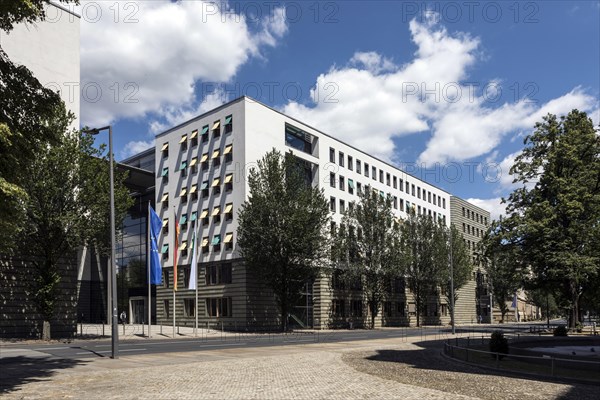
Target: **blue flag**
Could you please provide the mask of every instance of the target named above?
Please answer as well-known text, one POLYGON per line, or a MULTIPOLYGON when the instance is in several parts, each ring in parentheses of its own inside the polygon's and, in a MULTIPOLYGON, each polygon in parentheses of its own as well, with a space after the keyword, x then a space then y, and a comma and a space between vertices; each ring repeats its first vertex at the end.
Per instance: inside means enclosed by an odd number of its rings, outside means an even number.
POLYGON ((161 261, 158 249, 158 240, 162 227, 162 221, 150 205, 149 207, 150 229, 150 264, 151 284, 157 285, 162 284, 162 270, 161 261))

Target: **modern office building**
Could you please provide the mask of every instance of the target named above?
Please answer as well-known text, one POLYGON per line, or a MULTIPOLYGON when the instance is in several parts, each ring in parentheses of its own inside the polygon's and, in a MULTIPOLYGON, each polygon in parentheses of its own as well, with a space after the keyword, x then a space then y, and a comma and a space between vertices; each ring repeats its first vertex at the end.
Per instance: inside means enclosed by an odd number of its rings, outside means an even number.
POLYGON ((473 278, 458 291, 458 298, 456 302, 456 323, 475 323, 480 320, 485 323, 490 323, 490 299, 489 282, 477 256, 477 245, 481 240, 491 221, 489 212, 455 196, 451 196, 450 201, 451 222, 463 236, 472 260, 473 270, 473 278))
MULTIPOLYGON (((329 200, 333 223, 339 223, 342 215, 351 202, 358 200, 358 193, 367 185, 392 199, 393 211, 397 217, 406 217, 409 210, 438 219, 449 227, 451 216, 462 218, 460 213, 451 213, 453 202, 463 204, 469 209, 470 233, 465 232, 471 242, 483 232, 489 219, 488 213, 379 159, 369 155, 314 128, 247 97, 241 97, 157 135, 155 156, 156 174, 156 208, 163 221, 163 233, 159 246, 163 256, 164 285, 157 288, 158 323, 172 324, 173 261, 175 218, 179 223, 181 231, 178 258, 178 287, 175 310, 178 325, 193 325, 195 311, 201 323, 222 323, 228 327, 279 324, 273 294, 263 287, 245 269, 236 241, 237 211, 249 194, 247 172, 273 147, 283 153, 291 152, 305 168, 307 180, 322 189, 329 200), (196 311, 194 290, 187 290, 190 273, 192 227, 198 224, 201 253, 198 270, 199 303, 196 311)), ((346 286, 336 278, 334 271, 326 271, 314 282, 307 282, 304 297, 291 317, 300 324, 320 328, 353 324, 360 327, 368 312, 359 284, 346 286)), ((378 325, 405 325, 415 322, 415 305, 401 278, 390 284, 389 296, 379 314, 378 325)), ((426 323, 449 323, 449 308, 437 298, 427 305, 426 323)), ((461 311, 460 322, 469 322, 477 315, 474 289, 469 287, 471 312, 461 311)))

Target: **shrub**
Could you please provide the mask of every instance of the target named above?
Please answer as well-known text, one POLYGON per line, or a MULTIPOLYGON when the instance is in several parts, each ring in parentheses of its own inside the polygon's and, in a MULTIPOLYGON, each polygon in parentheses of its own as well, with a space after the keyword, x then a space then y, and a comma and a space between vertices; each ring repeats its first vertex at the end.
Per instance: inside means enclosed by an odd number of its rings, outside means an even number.
POLYGON ((583 330, 583 324, 582 326, 581 322, 577 322, 576 327, 575 325, 576 332, 581 333, 583 330))
POLYGON ((555 336, 568 336, 568 331, 565 325, 559 325, 554 329, 553 334, 555 336))
MULTIPOLYGON (((498 356, 501 360, 504 356, 501 354, 508 354, 509 350, 509 346, 508 341, 504 336, 503 331, 497 330, 492 333, 491 338, 489 343, 490 351, 494 353, 500 353, 498 356)), ((493 356, 496 357, 496 355, 493 356)))

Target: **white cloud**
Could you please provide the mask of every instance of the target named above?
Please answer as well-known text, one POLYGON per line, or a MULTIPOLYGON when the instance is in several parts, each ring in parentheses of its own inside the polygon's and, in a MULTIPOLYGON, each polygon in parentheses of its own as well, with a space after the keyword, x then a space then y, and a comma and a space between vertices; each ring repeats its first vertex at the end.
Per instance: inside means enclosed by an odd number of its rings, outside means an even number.
POLYGON ((235 13, 226 2, 191 1, 179 2, 153 0, 149 1, 128 2, 136 6, 125 9, 120 3, 102 2, 84 2, 79 10, 90 14, 81 20, 81 82, 84 94, 82 101, 82 123, 92 126, 103 125, 121 118, 139 118, 156 111, 185 106, 190 107, 194 100, 194 87, 199 81, 216 82, 227 82, 237 73, 238 69, 252 57, 262 58, 261 51, 266 47, 273 46, 288 31, 283 9, 275 8, 272 14, 251 20, 245 16, 235 13), (97 8, 101 8, 101 18, 93 24, 90 20, 97 8), (134 24, 125 22, 126 17, 137 20, 134 24), (96 92, 98 86, 103 91, 100 97, 96 92), (120 10, 117 23, 116 8, 120 10))
POLYGON ((506 204, 501 203, 502 198, 498 197, 496 198, 485 199, 471 198, 467 199, 466 201, 485 210, 490 212, 492 220, 498 220, 501 215, 505 217, 506 211, 506 204))
MULTIPOLYGON (((322 129, 326 132, 363 150, 389 161, 400 161, 394 159, 395 150, 393 138, 431 130, 432 135, 418 161, 430 165, 437 162, 463 161, 484 155, 494 150, 508 134, 532 129, 535 122, 548 112, 563 114, 574 108, 587 111, 598 105, 596 100, 579 87, 564 95, 540 105, 526 99, 500 104, 492 104, 493 92, 476 91, 472 83, 467 84, 470 68, 474 66, 480 54, 480 40, 464 33, 451 33, 438 24, 436 16, 431 14, 422 24, 413 19, 409 26, 413 42, 418 46, 412 61, 400 66, 376 52, 356 52, 345 67, 334 67, 317 77, 315 86, 311 92, 312 104, 306 105, 291 101, 283 107, 283 111, 322 129)), ((502 82, 497 80, 478 84, 492 89, 502 82)))
POLYGON ((121 159, 124 159, 139 153, 152 147, 154 147, 155 143, 154 139, 149 141, 132 141, 126 144, 124 149, 120 153, 121 159))

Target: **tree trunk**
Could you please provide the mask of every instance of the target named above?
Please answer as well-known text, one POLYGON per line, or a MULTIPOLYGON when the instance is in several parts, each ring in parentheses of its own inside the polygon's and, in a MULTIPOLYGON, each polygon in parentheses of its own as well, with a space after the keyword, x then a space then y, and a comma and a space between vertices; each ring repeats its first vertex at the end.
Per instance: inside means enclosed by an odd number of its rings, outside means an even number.
POLYGON ((576 285, 573 281, 570 286, 572 299, 571 311, 571 315, 569 327, 571 328, 575 328, 575 327, 579 321, 579 312, 578 308, 579 294, 577 290, 576 285))
POLYGON ((51 339, 51 326, 49 321, 45 320, 43 322, 42 336, 42 340, 46 340, 47 341, 51 339))

